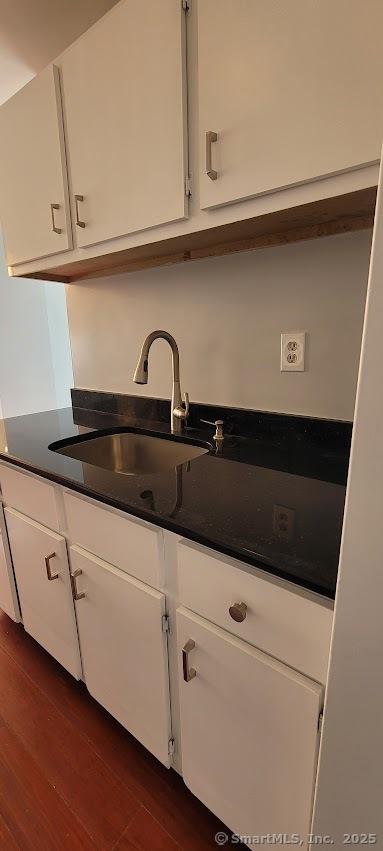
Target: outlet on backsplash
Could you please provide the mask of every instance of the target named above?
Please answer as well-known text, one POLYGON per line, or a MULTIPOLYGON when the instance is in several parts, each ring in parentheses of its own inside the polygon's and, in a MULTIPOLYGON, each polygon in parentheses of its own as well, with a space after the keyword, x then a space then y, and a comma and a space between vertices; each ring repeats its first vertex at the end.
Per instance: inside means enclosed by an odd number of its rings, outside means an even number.
POLYGON ((295 510, 279 505, 274 505, 273 516, 273 530, 275 535, 281 540, 286 542, 290 542, 294 538, 295 516, 295 510))

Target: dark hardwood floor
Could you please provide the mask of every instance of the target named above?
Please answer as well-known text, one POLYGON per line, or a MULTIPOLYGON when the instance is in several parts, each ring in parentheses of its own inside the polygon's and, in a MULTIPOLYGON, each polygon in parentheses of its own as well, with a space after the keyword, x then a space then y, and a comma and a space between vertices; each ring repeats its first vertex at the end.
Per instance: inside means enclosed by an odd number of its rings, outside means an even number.
POLYGON ((6 851, 88 851, 94 849, 125 851, 136 849, 143 851, 203 851, 218 847, 214 839, 216 832, 225 828, 187 789, 177 774, 164 768, 89 696, 83 684, 75 682, 21 627, 0 612, 0 849, 6 851))

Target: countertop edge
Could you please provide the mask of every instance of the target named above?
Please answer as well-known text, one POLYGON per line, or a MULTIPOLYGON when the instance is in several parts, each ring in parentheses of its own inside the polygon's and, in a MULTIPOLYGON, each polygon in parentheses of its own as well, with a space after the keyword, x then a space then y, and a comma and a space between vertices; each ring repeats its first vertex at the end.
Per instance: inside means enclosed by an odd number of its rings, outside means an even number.
POLYGON ((178 535, 243 563, 254 567, 268 574, 283 580, 291 586, 305 589, 317 595, 324 600, 335 600, 335 591, 325 591, 322 587, 298 577, 293 579, 290 573, 283 571, 259 557, 254 557, 238 548, 222 544, 197 533, 159 515, 148 511, 143 511, 93 490, 71 479, 36 466, 16 457, 0 452, 0 460, 76 492, 137 518, 178 535))

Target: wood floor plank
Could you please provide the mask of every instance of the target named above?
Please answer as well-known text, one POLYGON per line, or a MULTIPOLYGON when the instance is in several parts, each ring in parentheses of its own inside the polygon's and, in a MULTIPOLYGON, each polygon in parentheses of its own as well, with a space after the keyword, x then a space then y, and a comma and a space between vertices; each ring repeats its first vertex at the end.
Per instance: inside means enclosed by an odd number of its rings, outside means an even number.
POLYGON ((132 821, 115 847, 114 851, 142 851, 180 851, 180 847, 170 836, 156 819, 142 806, 134 817, 132 821))
MULTIPOLYGON (((4 724, 0 729, 0 814, 16 846, 26 851, 72 851, 93 851, 94 847, 93 841, 64 802, 42 774, 37 765, 14 734, 4 724)), ((4 838, 5 847, 9 839, 9 835, 4 838)))
POLYGON ((0 851, 20 851, 20 847, 16 843, 6 824, 0 814, 0 851))
POLYGON ((88 741, 90 746, 107 765, 112 773, 144 806, 184 851, 206 851, 217 848, 214 838, 216 832, 226 829, 204 805, 189 792, 182 780, 174 771, 166 769, 153 757, 101 707, 88 694, 83 684, 77 682, 25 632, 19 624, 14 624, 7 616, 0 613, 0 646, 34 683, 56 711, 64 716, 88 741))
POLYGON ((114 845, 139 807, 139 802, 91 746, 89 742, 44 696, 34 684, 12 661, 4 650, 0 648, 1 713, 8 726, 21 741, 31 757, 35 759, 48 782, 55 787, 62 798, 73 811, 97 847, 105 851, 114 845))

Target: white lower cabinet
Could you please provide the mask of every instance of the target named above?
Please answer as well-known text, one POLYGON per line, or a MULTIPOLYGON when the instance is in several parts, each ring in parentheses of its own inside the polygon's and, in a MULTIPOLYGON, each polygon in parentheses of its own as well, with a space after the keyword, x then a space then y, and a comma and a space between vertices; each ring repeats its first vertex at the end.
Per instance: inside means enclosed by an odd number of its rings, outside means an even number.
POLYGON ((188 787, 201 800, 236 834, 257 837, 266 834, 286 834, 286 842, 279 847, 289 847, 288 838, 298 833, 305 843, 309 833, 319 740, 318 726, 323 702, 323 687, 264 653, 182 607, 177 610, 177 640, 180 663, 180 703, 183 777, 188 787))
POLYGON ((25 629, 77 679, 81 678, 81 667, 68 561, 66 543, 63 537, 10 508, 5 508, 5 514, 23 621, 25 629))
POLYGON ((163 764, 169 767, 175 747, 175 764, 189 789, 238 836, 245 836, 247 845, 257 847, 260 835, 278 835, 278 846, 287 849, 298 835, 307 849, 318 756, 320 718, 324 699, 324 686, 309 677, 318 677, 325 683, 331 615, 321 610, 309 619, 308 601, 257 576, 252 576, 191 545, 179 544, 177 581, 172 574, 171 560, 165 553, 162 577, 160 531, 117 516, 76 498, 65 496, 66 514, 57 510, 62 494, 34 489, 33 481, 3 476, 3 495, 35 512, 35 501, 48 506, 47 516, 59 526, 59 517, 66 517, 68 538, 71 542, 68 558, 66 538, 10 506, 0 509, 0 607, 19 620, 18 598, 25 629, 76 678, 83 678, 91 695, 163 764), (172 621, 177 599, 176 624, 172 623, 169 635, 165 594, 138 578, 138 574, 166 588, 172 621), (87 545, 107 554, 119 567, 78 546, 84 535, 78 512, 86 523, 87 545), (236 600, 246 601, 246 620, 230 623, 230 607, 236 600), (311 641, 304 654, 298 646, 308 635, 311 641), (295 617, 299 621, 298 640, 291 625, 295 617), (171 717, 169 672, 172 692, 173 722, 171 717), (125 570, 131 564, 135 577, 125 570))
POLYGON ((165 595, 74 545, 70 550, 72 572, 74 576, 77 619, 85 682, 90 693, 100 703, 149 750, 165 765, 169 766, 169 740, 171 736, 167 644, 167 637, 163 630, 163 617, 165 613, 165 595))
POLYGON ((0 609, 3 611, 16 622, 20 621, 20 613, 15 582, 8 543, 4 517, 2 506, 0 505, 0 609))

